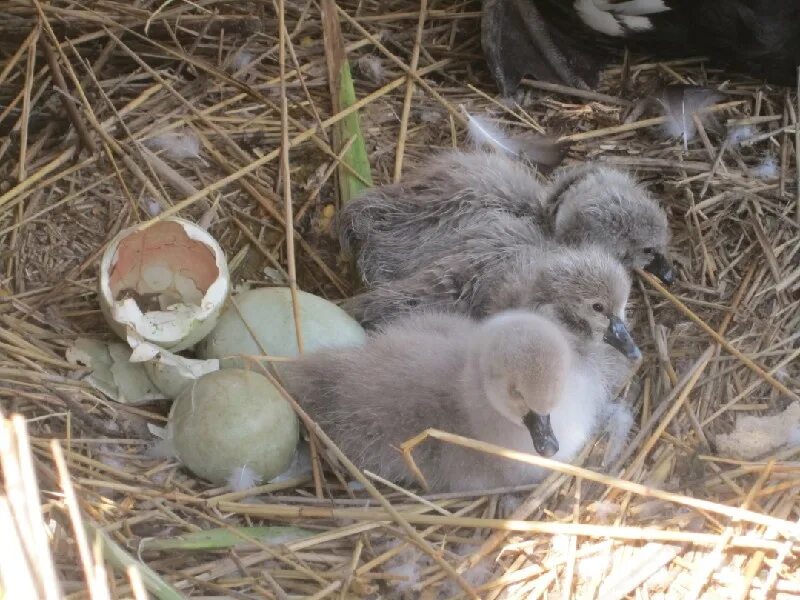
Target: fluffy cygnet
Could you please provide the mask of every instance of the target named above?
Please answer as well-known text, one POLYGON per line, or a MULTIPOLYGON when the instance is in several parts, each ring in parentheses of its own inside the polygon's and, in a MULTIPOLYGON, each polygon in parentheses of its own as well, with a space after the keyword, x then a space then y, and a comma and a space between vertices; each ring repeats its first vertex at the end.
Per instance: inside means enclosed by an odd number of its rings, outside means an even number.
MULTIPOLYGON (((484 243, 479 243, 468 252, 435 262, 423 270, 403 280, 381 284, 344 302, 344 308, 368 329, 373 329, 409 314, 420 311, 455 312, 479 318, 506 310, 519 308, 543 312, 559 320, 577 336, 608 332, 624 323, 624 312, 630 290, 630 279, 627 272, 615 258, 599 247, 587 246, 573 249, 556 246, 542 247, 524 245, 495 252, 484 243)), ((634 351, 620 340, 619 350, 633 358, 637 357, 634 351)))
POLYGON ((543 188, 532 171, 521 162, 499 154, 478 151, 448 153, 435 158, 432 163, 400 183, 370 189, 345 207, 336 220, 342 249, 354 256, 357 269, 367 286, 410 276, 442 254, 454 255, 462 243, 465 228, 476 225, 487 226, 502 216, 516 219, 528 228, 531 239, 499 238, 497 243, 516 244, 547 239, 573 246, 589 242, 602 245, 629 267, 645 267, 668 283, 674 276, 665 255, 669 237, 666 215, 654 200, 629 176, 613 168, 596 164, 563 169, 548 189, 543 188))
MULTIPOLYGON (((397 449, 404 441, 431 427, 525 452, 535 451, 565 461, 573 458, 596 428, 599 416, 611 396, 604 363, 597 359, 606 343, 586 331, 578 333, 548 315, 509 310, 479 323, 464 316, 429 314, 415 315, 398 321, 369 338, 365 346, 320 351, 287 364, 284 380, 289 391, 356 465, 394 481, 413 483, 413 479, 397 449)), ((430 440, 416 448, 414 458, 433 490, 450 491, 490 489, 539 481, 545 474, 541 468, 430 440)))

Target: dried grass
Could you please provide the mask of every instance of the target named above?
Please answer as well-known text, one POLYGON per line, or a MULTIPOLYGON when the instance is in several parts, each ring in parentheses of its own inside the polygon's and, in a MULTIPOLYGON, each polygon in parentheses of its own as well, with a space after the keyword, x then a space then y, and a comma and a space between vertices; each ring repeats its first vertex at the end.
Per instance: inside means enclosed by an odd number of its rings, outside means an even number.
MULTIPOLYGON (((664 64, 638 59, 608 70, 596 93, 529 81, 518 103, 498 103, 481 59, 477 2, 343 1, 339 13, 359 100, 352 108, 332 115, 319 7, 314 1, 81 3, 6 0, 0 18, 0 397, 4 414, 20 416, 2 423, 3 494, 0 498, 0 569, 6 597, 143 598, 145 586, 154 594, 238 598, 368 598, 394 589, 421 599, 466 593, 452 584, 453 569, 480 598, 787 598, 799 595, 797 528, 799 479, 796 447, 750 462, 716 454, 714 436, 731 429, 737 414, 774 414, 800 391, 800 172, 797 168, 797 96, 711 70, 698 58, 664 64), (329 231, 330 214, 337 208, 334 174, 343 149, 331 147, 331 125, 358 109, 376 182, 388 183, 438 150, 463 144, 465 132, 459 104, 474 112, 489 111, 508 127, 563 137, 571 142, 570 160, 596 159, 631 168, 662 198, 670 213, 680 282, 671 293, 644 276, 629 311, 646 358, 625 393, 637 416, 636 433, 608 476, 563 467, 529 494, 509 521, 498 519, 497 493, 428 496, 345 471, 318 481, 287 481, 233 494, 195 479, 173 462, 148 457, 145 422, 164 423, 165 406, 127 407, 102 398, 62 357, 77 335, 108 335, 95 295, 97 262, 105 245, 120 228, 176 213, 208 224, 231 258, 236 282, 264 282, 266 273, 335 300, 353 291, 329 231), (714 83, 728 96, 712 112, 729 129, 747 125, 749 138, 712 131, 705 118, 687 152, 679 140, 664 141, 657 130, 664 118, 646 115, 626 123, 627 111, 662 82, 714 83), (170 537, 213 528, 231 528, 243 544, 209 551, 148 549, 142 540, 170 537), (198 136, 200 157, 177 159, 144 146, 152 137, 185 132, 198 136), (237 527, 289 523, 312 529, 313 536, 276 545, 250 537, 237 527), (765 156, 777 159, 779 178, 756 178, 765 156)), ((598 470, 600 447, 584 452, 583 467, 598 470)), ((321 436, 323 457, 336 452, 321 436)))

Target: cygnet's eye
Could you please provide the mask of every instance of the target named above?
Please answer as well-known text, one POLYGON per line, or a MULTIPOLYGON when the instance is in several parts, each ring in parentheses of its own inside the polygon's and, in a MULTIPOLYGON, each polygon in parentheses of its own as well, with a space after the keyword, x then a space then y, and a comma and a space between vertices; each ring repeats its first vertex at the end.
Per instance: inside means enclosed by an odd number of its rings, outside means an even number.
POLYGON ((643 249, 644 254, 650 256, 654 254, 655 254, 655 249, 651 247, 648 247, 643 249))
POLYGON ((605 312, 604 307, 601 303, 595 303, 592 305, 592 309, 596 312, 600 313, 604 313, 605 312))
POLYGON ((512 385, 510 386, 509 387, 509 393, 510 397, 516 400, 520 400, 520 402, 523 398, 523 397, 521 393, 516 386, 512 385))

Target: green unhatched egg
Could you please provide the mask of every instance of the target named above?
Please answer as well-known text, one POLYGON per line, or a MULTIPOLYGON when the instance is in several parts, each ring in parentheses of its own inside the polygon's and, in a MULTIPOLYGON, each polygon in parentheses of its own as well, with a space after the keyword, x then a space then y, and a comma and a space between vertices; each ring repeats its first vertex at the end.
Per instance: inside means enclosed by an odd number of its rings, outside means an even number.
MULTIPOLYGON (((235 355, 294 357, 299 354, 292 308, 291 294, 289 288, 261 288, 243 292, 234 297, 233 302, 225 308, 212 332, 205 340, 200 350, 206 358, 219 358, 223 368, 236 367, 246 368, 252 364, 235 355)), ((358 345, 364 342, 366 335, 362 327, 344 311, 333 303, 312 294, 298 291, 299 312, 304 353, 328 347, 341 347, 358 345)))
POLYGON ((173 404, 169 417, 167 433, 180 460, 195 474, 217 484, 225 484, 238 469, 247 468, 261 481, 268 481, 285 471, 292 461, 299 438, 299 422, 291 407, 267 378, 255 372, 238 369, 227 369, 206 374, 184 389, 173 404))

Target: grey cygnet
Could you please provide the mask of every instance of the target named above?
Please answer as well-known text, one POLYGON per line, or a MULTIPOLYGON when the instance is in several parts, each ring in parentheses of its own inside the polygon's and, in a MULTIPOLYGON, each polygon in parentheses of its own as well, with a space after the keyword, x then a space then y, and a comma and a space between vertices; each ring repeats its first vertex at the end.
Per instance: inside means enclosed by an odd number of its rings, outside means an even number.
POLYGON ((399 183, 370 189, 345 207, 336 220, 341 245, 344 251, 354 257, 357 269, 365 284, 370 286, 407 277, 444 253, 453 256, 462 242, 463 229, 472 225, 487 225, 501 215, 519 220, 533 232, 533 240, 499 239, 498 243, 518 244, 524 241, 552 240, 558 243, 574 246, 589 242, 604 246, 626 266, 647 268, 668 284, 675 277, 666 255, 669 236, 666 214, 641 186, 628 175, 614 168, 594 163, 562 169, 546 189, 540 184, 534 172, 521 162, 497 153, 474 151, 445 153, 399 183))
MULTIPOLYGON (((380 332, 371 334, 364 346, 319 351, 283 365, 282 376, 287 387, 301 405, 357 466, 401 483, 414 483, 397 447, 427 428, 435 428, 524 452, 536 452, 565 462, 574 458, 595 431, 617 383, 627 368, 620 363, 609 366, 605 310, 620 318, 628 295, 624 293, 616 300, 598 297, 596 303, 545 306, 540 312, 505 311, 479 323, 463 315, 419 314, 400 319, 380 332)), ((540 468, 436 441, 427 441, 415 449, 415 459, 432 491, 484 490, 537 482, 548 473, 540 468)))
MULTIPOLYGON (((379 285, 346 301, 343 307, 368 329, 380 328, 394 320, 418 311, 453 312, 481 318, 509 309, 523 309, 549 312, 577 334, 587 329, 589 308, 603 318, 611 337, 613 328, 623 326, 622 315, 630 290, 630 278, 621 263, 603 249, 595 246, 568 248, 554 245, 544 246, 523 245, 496 250, 483 237, 470 247, 470 251, 432 263, 425 269, 405 279, 379 285)), ((630 358, 639 358, 634 345, 618 340, 619 350, 630 358)))

